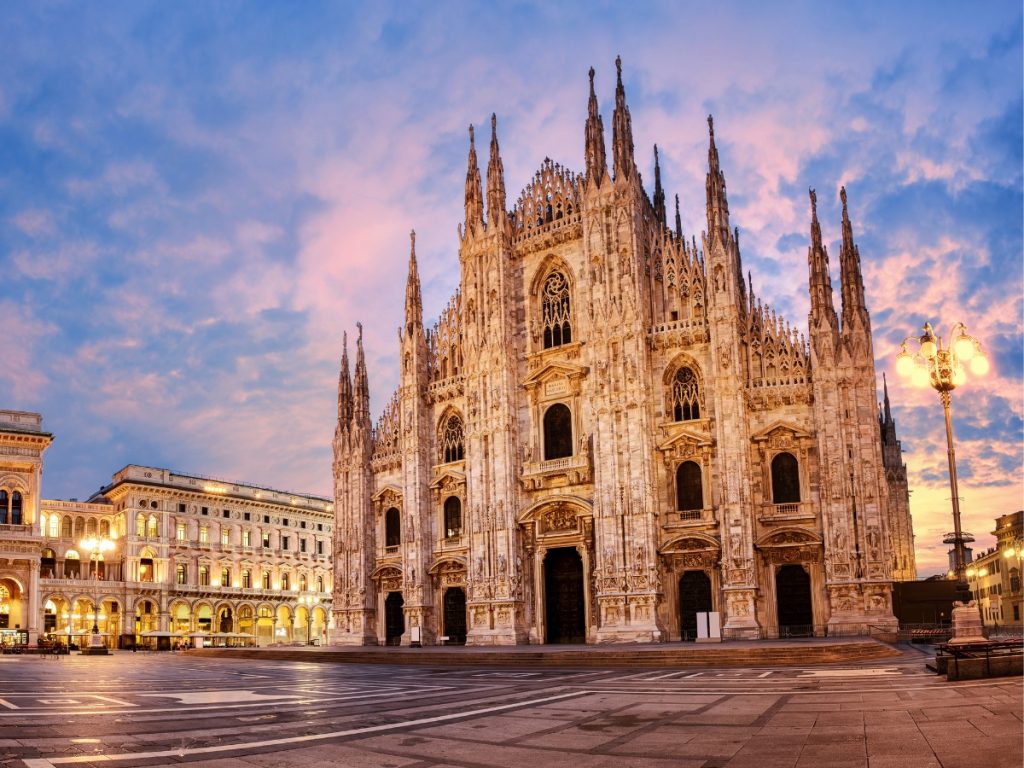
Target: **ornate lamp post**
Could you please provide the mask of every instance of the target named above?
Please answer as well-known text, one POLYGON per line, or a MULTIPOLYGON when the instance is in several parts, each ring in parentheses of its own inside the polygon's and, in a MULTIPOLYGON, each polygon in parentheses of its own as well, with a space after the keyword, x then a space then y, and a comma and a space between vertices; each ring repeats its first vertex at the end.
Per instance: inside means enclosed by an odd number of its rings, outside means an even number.
MULTIPOLYGON (((99 577, 98 563, 102 559, 103 553, 112 550, 115 546, 114 540, 103 537, 90 537, 80 541, 80 546, 86 551, 90 552, 90 561, 95 563, 94 567, 93 578, 98 581, 99 577)), ((89 652, 96 654, 105 654, 107 650, 99 633, 98 621, 100 608, 100 597, 97 589, 97 598, 94 604, 92 633, 89 652)))
POLYGON ((312 611, 315 605, 319 603, 319 597, 314 594, 305 594, 298 597, 298 601, 306 607, 307 626, 306 645, 312 645, 311 628, 312 630, 312 611))
POLYGON ((956 338, 947 347, 943 347, 941 337, 936 337, 930 323, 925 323, 921 337, 909 337, 903 341, 900 352, 896 357, 897 373, 910 379, 915 386, 922 387, 930 386, 939 392, 944 411, 954 531, 946 540, 954 544, 954 572, 957 583, 957 592, 962 602, 969 602, 970 594, 965 577, 966 560, 964 542, 974 538, 962 533, 951 415, 951 392, 967 380, 966 363, 974 375, 983 376, 989 371, 989 362, 981 350, 980 342, 968 333, 964 323, 956 323, 949 335, 956 338), (915 353, 908 350, 908 342, 915 342, 919 345, 915 353))

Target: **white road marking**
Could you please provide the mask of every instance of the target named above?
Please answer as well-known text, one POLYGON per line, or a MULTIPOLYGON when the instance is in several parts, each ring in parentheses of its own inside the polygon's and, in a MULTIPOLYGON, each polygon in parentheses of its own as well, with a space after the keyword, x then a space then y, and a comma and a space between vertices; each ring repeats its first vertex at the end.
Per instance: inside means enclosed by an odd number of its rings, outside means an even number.
POLYGON ((760 678, 765 678, 773 674, 773 671, 767 671, 757 676, 760 678))
POLYGON ((874 677, 896 675, 902 674, 893 667, 878 668, 840 669, 830 670, 809 670, 801 673, 798 678, 827 678, 850 677, 874 677))
POLYGON ((135 761, 237 751, 292 744, 301 744, 363 734, 376 733, 473 717, 511 709, 532 706, 582 696, 586 692, 569 692, 546 697, 455 713, 388 724, 349 729, 324 733, 204 747, 186 750, 178 749, 101 755, 91 754, 62 757, 24 759, 26 768, 54 768, 59 765, 100 762, 135 761))
POLYGON ((0 699, 0 706, 10 709, 19 709, 19 707, 8 701, 4 699, 0 699))
POLYGON ((147 698, 175 698, 182 704, 193 705, 223 704, 230 703, 265 703, 271 700, 296 699, 306 697, 290 694, 266 694, 251 690, 235 690, 194 691, 190 692, 169 692, 138 694, 147 698))

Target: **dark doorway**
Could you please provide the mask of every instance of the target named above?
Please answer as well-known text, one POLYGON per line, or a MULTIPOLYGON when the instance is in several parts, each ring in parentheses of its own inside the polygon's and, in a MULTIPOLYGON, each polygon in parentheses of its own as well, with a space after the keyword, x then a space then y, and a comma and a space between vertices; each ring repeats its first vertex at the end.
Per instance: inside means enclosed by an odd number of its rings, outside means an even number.
POLYGON ((444 633, 447 637, 446 645, 464 645, 466 641, 466 597, 463 588, 450 588, 445 591, 444 598, 444 633))
POLYGON ((400 645, 402 636, 405 630, 404 613, 403 609, 404 600, 400 592, 392 592, 387 595, 385 602, 385 627, 386 635, 385 644, 391 646, 400 645))
POLYGON ((813 634, 813 619, 810 580, 810 576, 801 565, 783 565, 776 574, 776 588, 778 623, 780 636, 809 636, 813 634))
POLYGON ((703 571, 686 571, 679 580, 679 594, 681 637, 682 641, 695 641, 697 636, 697 612, 712 612, 712 597, 710 577, 703 571))
POLYGON ((585 624, 584 591, 582 559, 574 547, 552 549, 548 552, 544 561, 546 606, 546 642, 554 644, 585 643, 585 624))

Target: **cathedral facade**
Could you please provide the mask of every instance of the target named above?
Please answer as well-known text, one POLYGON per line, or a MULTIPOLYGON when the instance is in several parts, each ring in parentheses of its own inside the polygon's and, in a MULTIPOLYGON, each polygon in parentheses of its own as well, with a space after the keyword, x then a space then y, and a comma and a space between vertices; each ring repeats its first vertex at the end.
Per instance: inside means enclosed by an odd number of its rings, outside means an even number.
POLYGON ((360 329, 353 376, 346 349, 342 355, 334 446, 335 560, 333 642, 341 644, 651 642, 694 638, 699 613, 718 612, 725 637, 840 634, 894 628, 890 582, 916 576, 906 477, 887 401, 879 414, 870 322, 845 191, 842 195, 841 304, 838 314, 812 190, 808 253, 810 308, 808 333, 802 337, 757 298, 741 267, 738 231, 732 228, 711 118, 706 187, 707 228, 698 241, 682 237, 677 198, 674 228, 668 220, 658 164, 652 197, 647 196, 636 167, 630 119, 618 60, 610 168, 591 70, 582 175, 547 159, 509 211, 494 117, 486 173, 481 180, 472 127, 459 248, 460 287, 431 329, 425 326, 413 237, 400 342, 401 382, 374 427, 371 422, 367 373, 360 329))

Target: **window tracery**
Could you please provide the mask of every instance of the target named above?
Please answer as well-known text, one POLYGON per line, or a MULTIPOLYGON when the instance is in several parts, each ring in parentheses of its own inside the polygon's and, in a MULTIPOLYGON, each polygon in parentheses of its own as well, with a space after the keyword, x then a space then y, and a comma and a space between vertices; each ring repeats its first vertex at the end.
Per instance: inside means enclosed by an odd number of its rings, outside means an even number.
POLYGON ((677 371, 673 379, 671 389, 671 404, 674 421, 687 421, 700 419, 700 406, 701 396, 699 382, 693 370, 684 366, 677 371))
POLYGON ((542 294, 542 316, 544 348, 548 349, 572 342, 571 317, 571 307, 568 281, 562 273, 556 271, 549 274, 545 281, 542 294))
POLYGON ((441 455, 442 463, 447 463, 464 460, 464 431, 462 419, 458 414, 452 414, 445 420, 441 436, 441 455))

